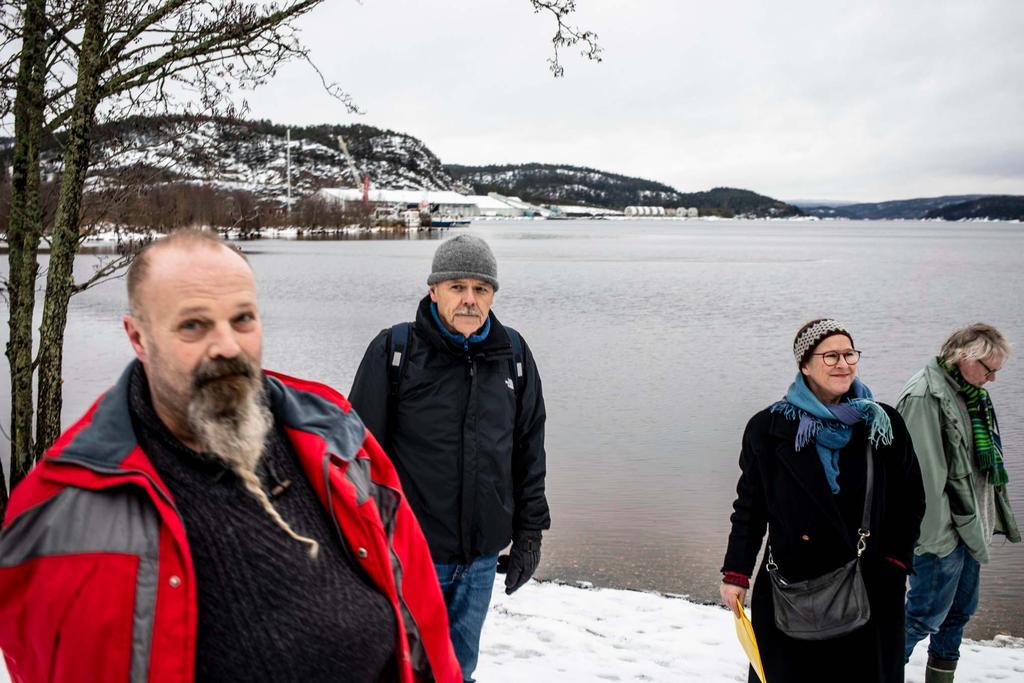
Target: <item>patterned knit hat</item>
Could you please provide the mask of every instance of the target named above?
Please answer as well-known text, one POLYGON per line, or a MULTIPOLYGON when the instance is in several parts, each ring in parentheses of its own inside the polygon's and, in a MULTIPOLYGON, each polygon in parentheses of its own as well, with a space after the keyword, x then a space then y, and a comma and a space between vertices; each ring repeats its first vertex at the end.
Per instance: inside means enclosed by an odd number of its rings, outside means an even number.
POLYGON ((852 344, 852 336, 842 324, 835 320, 826 318, 813 320, 805 324, 795 336, 793 348, 794 356, 799 366, 803 365, 809 358, 814 348, 825 338, 838 334, 842 334, 850 338, 852 344))
POLYGON ((473 235, 463 234, 445 241, 438 247, 433 258, 432 271, 427 280, 427 284, 431 286, 443 281, 466 278, 476 279, 489 283, 497 292, 498 288, 496 259, 487 243, 482 239, 473 235))

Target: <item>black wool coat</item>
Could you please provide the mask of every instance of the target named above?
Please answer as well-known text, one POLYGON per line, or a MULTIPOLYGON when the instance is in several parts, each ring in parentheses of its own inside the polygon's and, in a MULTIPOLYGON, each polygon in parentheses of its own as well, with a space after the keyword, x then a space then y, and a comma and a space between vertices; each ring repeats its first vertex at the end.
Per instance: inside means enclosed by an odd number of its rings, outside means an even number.
MULTIPOLYGON (((767 529, 774 559, 783 577, 794 582, 822 575, 845 564, 856 555, 857 531, 862 521, 866 476, 867 426, 863 423, 855 424, 851 440, 839 453, 838 494, 832 494, 813 442, 797 452, 794 442, 799 422, 765 409, 749 420, 743 439, 740 460, 741 471, 723 570, 751 576, 767 529)), ((909 568, 926 501, 919 467, 905 423, 893 407, 883 406, 893 424, 893 444, 874 448, 874 488, 870 533, 861 563, 871 609, 871 621, 848 635, 825 641, 800 641, 782 634, 775 626, 771 581, 766 569, 766 551, 755 580, 751 602, 751 616, 767 678, 772 683, 800 683, 813 681, 890 683, 903 681, 905 571, 891 559, 909 568)), ((750 683, 759 680, 751 669, 750 683)))
POLYGON ((551 526, 545 491, 546 459, 544 444, 545 409, 540 378, 531 351, 523 339, 523 373, 517 393, 512 376, 513 349, 506 330, 491 311, 489 336, 465 350, 443 336, 432 318, 429 295, 420 302, 412 329, 396 403, 389 408, 388 345, 389 327, 371 341, 358 370, 348 400, 395 464, 403 490, 423 530, 435 563, 461 563, 502 550, 510 541, 514 532, 538 532, 551 526))

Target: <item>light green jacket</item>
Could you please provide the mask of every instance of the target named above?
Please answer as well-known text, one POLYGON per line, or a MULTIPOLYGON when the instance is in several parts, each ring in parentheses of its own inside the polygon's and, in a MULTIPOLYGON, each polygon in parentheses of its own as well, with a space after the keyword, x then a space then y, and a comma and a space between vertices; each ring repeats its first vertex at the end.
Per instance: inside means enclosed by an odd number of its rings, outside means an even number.
MULTIPOLYGON (((939 366, 937 359, 933 359, 907 382, 897 403, 897 409, 906 422, 920 466, 926 494, 926 513, 921 525, 916 554, 929 553, 944 557, 954 550, 960 538, 977 561, 987 563, 988 551, 986 534, 982 524, 975 487, 974 445, 969 414, 954 379, 939 366)), ((995 534, 1003 534, 1012 542, 1020 542, 1020 536, 1005 486, 995 487, 995 534)))

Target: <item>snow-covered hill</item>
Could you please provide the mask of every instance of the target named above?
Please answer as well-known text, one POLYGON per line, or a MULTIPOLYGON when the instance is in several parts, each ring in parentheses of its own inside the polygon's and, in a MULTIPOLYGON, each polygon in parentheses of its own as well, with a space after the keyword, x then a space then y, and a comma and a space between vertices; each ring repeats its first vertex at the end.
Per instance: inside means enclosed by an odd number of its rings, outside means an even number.
MULTIPOLYGON (((159 182, 208 183, 220 188, 248 190, 265 199, 283 200, 287 193, 287 127, 264 121, 237 121, 208 118, 198 121, 175 117, 134 118, 102 126, 94 141, 95 160, 89 172, 93 183, 114 181, 146 185, 159 182)), ((336 141, 339 134, 344 137, 356 168, 356 175, 369 174, 372 186, 400 189, 465 190, 445 171, 437 157, 420 140, 405 134, 362 125, 346 126, 320 126, 291 128, 291 184, 293 197, 304 197, 323 187, 360 187, 336 141)), ((43 153, 43 177, 56 175, 61 171, 59 148, 55 145, 43 153)))

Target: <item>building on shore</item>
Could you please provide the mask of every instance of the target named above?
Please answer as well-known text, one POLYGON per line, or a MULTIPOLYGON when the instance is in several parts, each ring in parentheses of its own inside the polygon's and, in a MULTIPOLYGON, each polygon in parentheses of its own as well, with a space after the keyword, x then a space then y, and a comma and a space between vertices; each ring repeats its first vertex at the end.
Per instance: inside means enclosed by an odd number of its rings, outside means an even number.
MULTIPOLYGON (((397 216, 408 210, 414 210, 434 216, 448 216, 460 218, 472 218, 480 215, 480 209, 472 196, 463 195, 453 191, 413 190, 369 189, 368 200, 378 211, 392 213, 397 216)), ((316 196, 326 200, 341 203, 344 208, 360 205, 363 201, 363 190, 355 188, 325 188, 317 191, 316 196)))
POLYGON ((615 216, 622 216, 623 212, 612 209, 575 205, 551 205, 550 209, 559 213, 567 218, 601 218, 615 216))
POLYGON ((469 198, 475 201, 478 207, 480 216, 497 218, 501 217, 510 218, 517 218, 527 216, 527 210, 517 198, 514 198, 518 204, 513 205, 508 198, 493 192, 486 195, 470 195, 469 198))
MULTIPOLYGON (((523 200, 516 196, 507 196, 494 192, 483 195, 465 195, 451 191, 377 189, 369 189, 366 198, 377 216, 411 221, 410 213, 428 214, 436 220, 440 218, 465 219, 478 218, 598 218, 622 216, 623 212, 610 209, 573 205, 540 206, 523 200)), ((356 208, 364 202, 363 190, 356 188, 325 188, 318 191, 315 196, 327 201, 340 203, 343 209, 356 208)), ((625 215, 663 216, 668 215, 663 207, 627 207, 625 215)))
POLYGON ((659 206, 626 206, 624 213, 627 216, 642 216, 646 217, 655 216, 664 216, 668 215, 665 207, 659 206))
POLYGON ((683 207, 667 209, 661 206, 629 206, 625 208, 624 215, 632 217, 667 217, 694 218, 698 217, 699 213, 697 208, 689 208, 683 207))
POLYGON ((516 196, 507 196, 494 192, 490 192, 487 196, 492 199, 502 202, 515 210, 519 211, 519 216, 531 218, 534 217, 541 217, 548 218, 551 212, 546 208, 527 202, 516 196))

